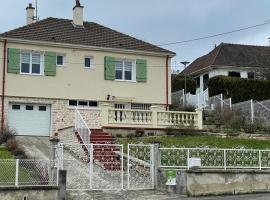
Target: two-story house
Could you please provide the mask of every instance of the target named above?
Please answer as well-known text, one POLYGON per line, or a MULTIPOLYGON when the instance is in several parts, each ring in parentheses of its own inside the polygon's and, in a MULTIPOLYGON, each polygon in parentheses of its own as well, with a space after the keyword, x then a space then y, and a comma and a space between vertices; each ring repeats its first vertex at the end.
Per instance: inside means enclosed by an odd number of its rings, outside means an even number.
POLYGON ((7 125, 17 130, 19 135, 48 136, 59 129, 74 125, 74 109, 79 109, 90 128, 100 128, 101 119, 100 106, 104 103, 109 104, 111 108, 117 108, 150 110, 154 105, 165 111, 170 103, 170 73, 170 62, 175 53, 116 31, 93 22, 87 22, 83 20, 83 7, 78 0, 76 5, 73 9, 73 20, 49 18, 38 21, 34 21, 34 9, 31 4, 26 8, 27 18, 27 25, 4 33, 0 35, 0 56, 2 63, 2 67, 0 71, 1 83, 1 112, 2 126, 7 125))
POLYGON ((265 67, 269 67, 270 59, 270 47, 266 46, 243 45, 239 44, 233 44, 221 43, 210 52, 203 56, 198 58, 180 73, 186 75, 193 77, 196 81, 197 85, 197 94, 200 93, 206 89, 209 78, 220 75, 227 76, 237 77, 242 78, 252 78, 256 77, 256 72, 258 72, 265 67))

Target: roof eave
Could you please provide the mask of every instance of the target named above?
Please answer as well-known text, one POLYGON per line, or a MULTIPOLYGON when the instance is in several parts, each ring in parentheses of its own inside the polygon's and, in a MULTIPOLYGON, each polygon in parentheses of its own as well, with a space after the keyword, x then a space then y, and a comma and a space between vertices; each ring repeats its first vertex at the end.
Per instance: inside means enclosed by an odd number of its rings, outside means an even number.
POLYGON ((50 42, 45 41, 29 40, 15 38, 9 37, 0 37, 0 41, 7 40, 11 42, 14 42, 24 44, 42 45, 46 46, 61 47, 72 48, 88 50, 102 51, 106 51, 118 53, 125 53, 143 55, 158 56, 162 57, 164 56, 168 56, 172 59, 175 55, 176 57, 176 53, 165 53, 148 51, 134 50, 125 49, 115 48, 101 47, 85 45, 73 44, 68 43, 50 42))

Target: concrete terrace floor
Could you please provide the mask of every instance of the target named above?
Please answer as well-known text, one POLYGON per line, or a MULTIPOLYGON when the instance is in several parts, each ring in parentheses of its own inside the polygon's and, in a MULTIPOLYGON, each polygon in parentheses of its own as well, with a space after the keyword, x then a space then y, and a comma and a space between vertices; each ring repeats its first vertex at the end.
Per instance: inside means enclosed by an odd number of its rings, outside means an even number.
POLYGON ((68 191, 68 194, 67 199, 74 200, 129 200, 270 200, 270 194, 265 193, 263 194, 253 194, 245 195, 225 196, 221 196, 201 197, 194 197, 194 198, 176 195, 177 194, 170 194, 157 191, 114 191, 116 192, 111 191, 97 192, 75 191, 68 191))

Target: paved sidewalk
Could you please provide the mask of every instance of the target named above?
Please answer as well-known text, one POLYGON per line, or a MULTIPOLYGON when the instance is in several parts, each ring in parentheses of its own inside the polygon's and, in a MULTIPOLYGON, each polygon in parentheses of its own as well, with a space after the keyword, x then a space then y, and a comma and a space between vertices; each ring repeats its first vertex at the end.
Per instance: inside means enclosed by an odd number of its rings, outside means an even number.
POLYGON ((171 194, 155 191, 121 191, 123 192, 117 191, 114 192, 110 191, 98 192, 68 191, 68 198, 66 199, 79 200, 133 200, 270 200, 270 194, 264 193, 266 194, 258 194, 227 196, 220 196, 204 197, 200 197, 192 198, 181 196, 175 194, 171 194))

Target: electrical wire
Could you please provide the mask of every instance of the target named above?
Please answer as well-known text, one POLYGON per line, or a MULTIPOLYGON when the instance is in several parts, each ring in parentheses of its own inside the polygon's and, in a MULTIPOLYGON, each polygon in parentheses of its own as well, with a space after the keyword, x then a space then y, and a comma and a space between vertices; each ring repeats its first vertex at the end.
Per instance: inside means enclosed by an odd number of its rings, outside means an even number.
POLYGON ((262 26, 264 26, 270 24, 270 22, 268 19, 267 21, 263 23, 250 26, 243 28, 241 28, 234 30, 220 33, 206 36, 190 39, 176 42, 172 42, 156 45, 160 47, 164 46, 168 46, 171 45, 180 44, 192 42, 202 40, 216 37, 230 34, 246 30, 256 28, 262 26))

